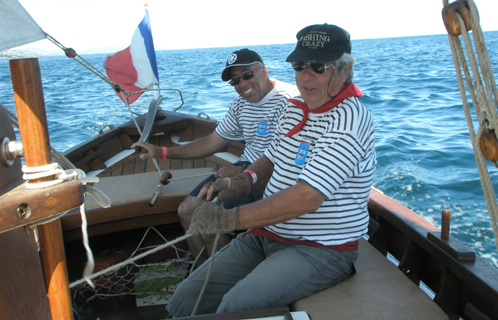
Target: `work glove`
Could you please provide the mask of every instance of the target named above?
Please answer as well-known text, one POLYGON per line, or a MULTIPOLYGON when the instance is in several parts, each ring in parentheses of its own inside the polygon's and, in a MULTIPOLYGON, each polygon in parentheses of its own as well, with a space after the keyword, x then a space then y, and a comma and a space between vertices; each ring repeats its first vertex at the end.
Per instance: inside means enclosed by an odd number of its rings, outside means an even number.
POLYGON ((201 198, 197 197, 193 197, 191 201, 191 205, 195 208, 194 209, 205 203, 201 198))
POLYGON ((218 196, 218 201, 223 202, 234 198, 243 197, 249 195, 251 191, 251 185, 250 176, 245 173, 240 173, 234 177, 228 178, 218 178, 215 182, 211 182, 205 185, 199 194, 199 197, 203 198, 205 196, 208 201, 212 199, 214 196, 218 196))
POLYGON ((190 227, 187 231, 187 233, 194 234, 207 234, 228 233, 234 231, 237 226, 239 218, 239 207, 231 209, 227 209, 212 202, 205 202, 196 208, 193 214, 190 227))

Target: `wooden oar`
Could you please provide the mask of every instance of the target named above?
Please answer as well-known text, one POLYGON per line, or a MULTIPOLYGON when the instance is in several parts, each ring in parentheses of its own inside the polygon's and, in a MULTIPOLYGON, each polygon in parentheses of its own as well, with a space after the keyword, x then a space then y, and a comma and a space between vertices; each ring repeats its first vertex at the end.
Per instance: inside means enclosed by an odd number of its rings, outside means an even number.
MULTIPOLYGON (((23 143, 25 162, 28 167, 37 167, 52 163, 50 151, 50 145, 39 64, 38 59, 18 59, 9 61, 10 65, 16 108, 20 125, 20 132, 23 143)), ((70 296, 60 218, 47 224, 38 226, 41 250, 41 254, 51 311, 52 319, 73 319, 73 314, 70 296)), ((53 180, 54 176, 32 180, 31 183, 38 183, 53 180)), ((50 201, 59 201, 59 199, 50 199, 50 201)))

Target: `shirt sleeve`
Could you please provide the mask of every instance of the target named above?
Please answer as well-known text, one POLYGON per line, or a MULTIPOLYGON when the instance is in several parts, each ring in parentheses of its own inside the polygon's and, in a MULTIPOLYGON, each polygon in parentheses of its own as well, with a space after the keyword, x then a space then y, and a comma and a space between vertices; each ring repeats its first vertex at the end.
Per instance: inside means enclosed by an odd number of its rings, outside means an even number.
POLYGON ((243 136, 243 129, 239 121, 240 114, 242 106, 241 104, 240 97, 233 101, 228 111, 225 115, 223 119, 215 129, 216 133, 225 139, 230 140, 241 140, 243 136))

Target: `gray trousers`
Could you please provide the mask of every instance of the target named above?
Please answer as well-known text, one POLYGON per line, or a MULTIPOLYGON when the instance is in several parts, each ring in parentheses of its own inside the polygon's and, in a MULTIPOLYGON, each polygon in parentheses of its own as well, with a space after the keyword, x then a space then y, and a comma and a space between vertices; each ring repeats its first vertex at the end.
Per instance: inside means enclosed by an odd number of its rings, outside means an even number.
MULTIPOLYGON (((282 307, 302 298, 327 288, 344 280, 354 273, 354 262, 358 256, 358 252, 341 252, 319 247, 312 247, 300 244, 289 244, 277 242, 263 237, 239 234, 233 241, 216 253, 209 282, 196 314, 207 314, 255 310, 276 307, 282 307)), ((209 266, 210 260, 208 260, 179 285, 166 308, 174 317, 185 317, 191 315, 205 281, 209 266)))

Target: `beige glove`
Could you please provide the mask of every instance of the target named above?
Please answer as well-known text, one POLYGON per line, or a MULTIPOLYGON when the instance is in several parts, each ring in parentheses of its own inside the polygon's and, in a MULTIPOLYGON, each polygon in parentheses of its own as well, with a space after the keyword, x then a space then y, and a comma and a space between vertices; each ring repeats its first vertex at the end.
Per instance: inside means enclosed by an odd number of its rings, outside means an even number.
POLYGON ((249 175, 245 173, 240 173, 234 177, 228 178, 218 179, 214 182, 215 194, 217 194, 219 202, 223 202, 234 198, 243 197, 249 195, 251 191, 251 183, 249 175))
POLYGON ((193 197, 191 201, 191 205, 195 208, 196 208, 205 203, 203 200, 197 197, 193 197))
POLYGON ((190 227, 187 231, 187 233, 196 234, 208 234, 227 233, 235 230, 237 226, 239 218, 239 209, 238 207, 231 209, 226 209, 212 202, 206 202, 196 208, 193 214, 190 227))

